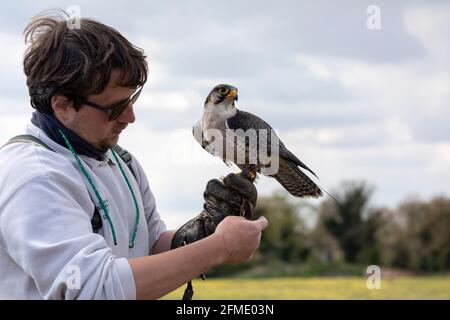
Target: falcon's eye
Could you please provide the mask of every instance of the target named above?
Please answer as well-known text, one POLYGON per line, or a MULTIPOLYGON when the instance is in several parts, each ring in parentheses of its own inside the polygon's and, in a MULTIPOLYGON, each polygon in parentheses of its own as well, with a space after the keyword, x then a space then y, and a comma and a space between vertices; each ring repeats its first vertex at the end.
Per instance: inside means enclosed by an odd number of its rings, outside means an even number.
POLYGON ((229 89, 222 87, 220 89, 219 87, 219 92, 224 95, 228 94, 229 90, 229 89))

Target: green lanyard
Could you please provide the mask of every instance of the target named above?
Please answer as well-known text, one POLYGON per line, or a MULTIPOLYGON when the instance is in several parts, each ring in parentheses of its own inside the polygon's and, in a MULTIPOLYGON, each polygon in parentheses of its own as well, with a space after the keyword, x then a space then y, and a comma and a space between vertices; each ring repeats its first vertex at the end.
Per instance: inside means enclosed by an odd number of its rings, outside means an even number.
MULTIPOLYGON (((58 130, 69 149, 72 153, 77 162, 77 163, 86 179, 93 190, 99 202, 99 206, 103 211, 110 227, 113 237, 114 245, 117 245, 116 233, 106 202, 102 198, 94 182, 91 178, 84 166, 79 157, 73 148, 71 144, 65 135, 61 130, 58 130)), ((136 211, 136 218, 135 223, 129 244, 129 248, 134 248, 135 240, 137 233, 139 222, 140 213, 138 204, 136 198, 135 194, 119 160, 117 156, 115 151, 111 149, 113 155, 120 169, 121 173, 125 180, 132 196, 136 211)))

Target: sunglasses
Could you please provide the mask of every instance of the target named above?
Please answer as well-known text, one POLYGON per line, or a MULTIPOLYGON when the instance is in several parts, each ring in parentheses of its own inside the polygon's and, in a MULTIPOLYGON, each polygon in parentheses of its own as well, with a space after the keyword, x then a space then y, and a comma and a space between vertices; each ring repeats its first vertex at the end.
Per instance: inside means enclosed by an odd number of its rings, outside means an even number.
POLYGON ((106 107, 90 101, 80 98, 76 97, 72 97, 70 98, 74 98, 77 102, 102 111, 108 114, 109 116, 109 121, 111 121, 117 119, 128 106, 131 102, 132 106, 135 103, 139 96, 142 90, 142 87, 130 97, 130 98, 124 101, 120 102, 114 106, 110 107, 106 107))

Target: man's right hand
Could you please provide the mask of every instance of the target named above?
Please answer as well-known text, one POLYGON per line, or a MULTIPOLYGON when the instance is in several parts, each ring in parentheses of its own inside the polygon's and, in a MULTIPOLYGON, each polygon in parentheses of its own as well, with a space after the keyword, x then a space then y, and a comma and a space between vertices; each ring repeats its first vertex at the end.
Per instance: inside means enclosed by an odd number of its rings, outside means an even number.
POLYGON ((218 225, 215 232, 212 236, 222 243, 224 256, 223 263, 240 263, 249 260, 252 256, 255 250, 259 247, 262 231, 268 226, 268 222, 265 217, 261 217, 257 220, 253 221, 248 220, 242 217, 234 216, 228 216, 221 221, 218 225))

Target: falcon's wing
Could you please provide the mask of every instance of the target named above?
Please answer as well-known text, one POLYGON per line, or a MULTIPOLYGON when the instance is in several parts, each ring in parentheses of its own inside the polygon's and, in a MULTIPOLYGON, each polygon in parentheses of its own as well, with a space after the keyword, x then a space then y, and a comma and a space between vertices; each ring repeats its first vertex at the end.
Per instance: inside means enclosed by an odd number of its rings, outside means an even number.
MULTIPOLYGON (((259 117, 251 113, 243 111, 238 110, 236 115, 226 120, 226 124, 227 128, 235 130, 241 129, 245 132, 249 129, 255 129, 258 133, 258 130, 263 129, 268 130, 267 135, 267 146, 271 145, 271 136, 269 132, 273 129, 269 124, 259 117)), ((279 145, 279 156, 293 163, 310 172, 317 177, 317 175, 301 161, 291 152, 286 148, 282 141, 278 137, 279 145)), ((274 131, 271 132, 276 135, 274 131)))
MULTIPOLYGON (((257 147, 259 151, 259 130, 266 130, 266 134, 267 142, 266 147, 267 145, 268 149, 272 142, 271 135, 271 131, 276 137, 276 135, 271 126, 266 122, 264 120, 253 114, 248 112, 237 110, 236 115, 226 120, 225 124, 227 129, 231 129, 234 130, 234 135, 239 139, 245 139, 244 134, 247 130, 251 129, 255 130, 257 141, 257 147)), ((285 147, 279 139, 278 139, 279 147, 285 147)), ((267 150, 268 154, 270 154, 270 150, 267 150)), ((241 141, 245 144, 245 140, 241 141)))
POLYGON ((245 131, 249 129, 253 129, 257 130, 261 129, 272 130, 272 128, 269 124, 259 117, 251 113, 243 111, 238 110, 236 115, 226 120, 226 124, 228 128, 234 130, 241 129, 245 131))

